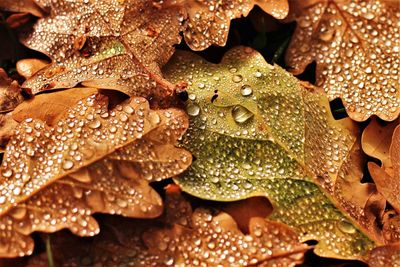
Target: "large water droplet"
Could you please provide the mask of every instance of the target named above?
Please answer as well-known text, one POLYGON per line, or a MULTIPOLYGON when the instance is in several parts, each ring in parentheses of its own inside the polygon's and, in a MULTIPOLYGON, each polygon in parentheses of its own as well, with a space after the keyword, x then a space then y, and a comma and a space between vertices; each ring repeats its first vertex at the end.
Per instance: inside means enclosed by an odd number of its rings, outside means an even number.
POLYGON ((101 126, 101 122, 100 121, 96 119, 96 120, 93 121, 89 123, 89 127, 93 129, 99 128, 101 126))
POLYGON ((242 75, 235 75, 232 77, 232 81, 236 83, 241 82, 243 78, 242 75))
POLYGON ((71 160, 64 160, 63 164, 62 166, 64 170, 68 170, 72 168, 74 164, 71 160))
POLYGON ((200 107, 195 103, 191 104, 188 104, 186 108, 187 112, 190 116, 195 116, 199 115, 200 111, 200 107))
POLYGON ((4 177, 8 178, 12 176, 13 172, 11 169, 6 169, 6 170, 2 172, 3 177, 4 177))
POLYGON ((340 220, 342 221, 339 221, 337 225, 338 227, 342 232, 352 234, 356 232, 356 228, 349 222, 345 220, 340 220))
POLYGON ((243 85, 241 88, 241 94, 244 96, 248 96, 252 94, 253 93, 253 89, 248 85, 243 85))
POLYGON ((154 112, 151 112, 149 115, 150 122, 153 124, 159 124, 161 119, 160 120, 160 115, 159 117, 158 113, 154 112))
POLYGON ((236 105, 232 110, 232 115, 234 119, 237 123, 243 123, 247 121, 254 116, 254 114, 244 107, 239 105, 236 105))

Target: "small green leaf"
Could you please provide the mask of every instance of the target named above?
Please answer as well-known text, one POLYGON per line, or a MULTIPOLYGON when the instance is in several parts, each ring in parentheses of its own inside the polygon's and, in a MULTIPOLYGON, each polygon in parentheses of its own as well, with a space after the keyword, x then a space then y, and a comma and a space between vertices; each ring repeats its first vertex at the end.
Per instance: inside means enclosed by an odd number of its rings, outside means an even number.
MULTIPOLYGON (((335 121, 329 111, 329 104, 325 96, 315 88, 301 83, 290 74, 276 65, 268 65, 261 55, 249 48, 238 47, 229 51, 219 65, 212 64, 191 53, 179 52, 165 68, 165 75, 171 82, 186 81, 188 85, 189 100, 186 107, 191 119, 190 127, 182 142, 183 146, 193 153, 195 160, 190 168, 181 176, 175 180, 186 192, 201 198, 220 201, 233 201, 254 196, 268 196, 274 207, 274 212, 271 217, 296 228, 302 236, 302 240, 317 240, 316 253, 323 256, 352 259, 362 259, 367 251, 374 247, 374 242, 360 230, 369 218, 365 215, 363 206, 358 205, 350 196, 346 196, 346 182, 350 178, 355 179, 346 169, 354 165, 354 159, 350 160, 350 155, 355 156, 357 151, 357 136, 342 123, 335 121)), ((362 229, 370 236, 375 236, 367 229, 362 229)), ((362 193, 359 198, 369 198, 362 193)))

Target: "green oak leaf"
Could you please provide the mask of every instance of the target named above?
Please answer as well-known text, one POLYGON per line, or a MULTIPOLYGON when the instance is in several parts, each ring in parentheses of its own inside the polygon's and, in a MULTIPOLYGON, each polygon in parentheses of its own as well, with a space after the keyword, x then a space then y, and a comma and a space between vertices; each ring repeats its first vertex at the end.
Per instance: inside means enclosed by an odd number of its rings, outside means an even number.
POLYGON ((370 219, 363 206, 345 194, 351 191, 346 185, 353 183, 360 194, 360 198, 366 200, 370 196, 357 177, 357 183, 354 182, 355 171, 349 171, 360 159, 356 130, 343 122, 335 121, 329 111, 329 103, 326 98, 318 89, 300 82, 290 74, 278 66, 268 65, 260 54, 249 48, 239 47, 231 50, 226 54, 220 64, 212 64, 194 54, 187 52, 178 52, 164 70, 165 77, 172 82, 187 81, 189 98, 186 104, 186 109, 191 119, 190 127, 181 144, 192 152, 195 160, 190 168, 175 180, 184 191, 200 198, 219 201, 233 201, 254 196, 267 196, 275 208, 271 218, 285 223, 297 229, 303 240, 317 240, 316 253, 322 256, 349 259, 363 259, 368 251, 374 247, 377 240, 372 230, 364 227, 370 219))

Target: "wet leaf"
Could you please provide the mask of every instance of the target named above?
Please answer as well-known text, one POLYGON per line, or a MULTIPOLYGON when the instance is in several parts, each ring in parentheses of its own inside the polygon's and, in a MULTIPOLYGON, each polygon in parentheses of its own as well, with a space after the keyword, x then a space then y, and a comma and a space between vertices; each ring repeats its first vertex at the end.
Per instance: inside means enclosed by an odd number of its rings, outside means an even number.
POLYGON ((273 205, 274 211, 271 217, 296 228, 303 240, 315 239, 319 242, 315 249, 317 254, 329 257, 360 259, 374 244, 369 237, 380 243, 382 238, 375 223, 376 218, 367 208, 368 199, 376 195, 376 188, 371 184, 360 184, 362 173, 361 167, 363 160, 356 130, 350 120, 335 121, 329 111, 329 104, 324 94, 320 93, 318 89, 297 81, 294 77, 279 67, 267 64, 261 55, 249 48, 239 47, 228 52, 220 64, 216 65, 207 62, 196 55, 180 51, 165 68, 165 76, 174 82, 187 81, 189 98, 186 109, 191 119, 189 130, 182 140, 182 145, 190 151, 196 159, 188 170, 176 180, 183 190, 200 198, 223 201, 232 201, 255 196, 267 196, 273 205))
MULTIPOLYGON (((293 266, 302 262, 304 254, 310 247, 299 242, 297 234, 291 229, 283 224, 255 217, 250 220, 250 234, 245 235, 238 229, 234 219, 224 212, 210 210, 203 208, 197 208, 193 213, 189 203, 182 198, 178 192, 168 194, 166 201, 166 214, 163 219, 151 221, 146 223, 136 221, 122 222, 117 220, 117 224, 110 220, 109 226, 111 233, 102 233, 93 243, 92 247, 81 247, 84 251, 73 259, 60 259, 61 266, 81 266, 87 264, 97 266, 119 266, 125 264, 129 264, 133 266, 247 266, 293 266)), ((41 266, 32 264, 27 266, 41 266)))
POLYGON ((398 41, 400 37, 399 25, 400 15, 399 5, 392 1, 347 0, 343 1, 331 0, 300 0, 291 2, 291 18, 297 22, 297 27, 286 55, 286 61, 296 74, 303 72, 306 66, 313 61, 317 61, 317 85, 322 86, 330 99, 341 98, 351 119, 363 121, 375 114, 384 120, 394 120, 400 112, 399 81, 398 81, 400 58, 398 41))
POLYGON ((30 118, 44 121, 48 125, 53 126, 62 118, 63 118, 68 111, 70 107, 74 105, 81 100, 84 100, 88 97, 98 92, 97 88, 74 88, 72 89, 50 94, 44 94, 38 95, 33 98, 22 103, 13 111, 12 116, 14 120, 20 123, 30 118))
POLYGON ((287 0, 246 0, 242 1, 226 0, 218 1, 214 0, 210 1, 209 0, 195 1, 191 0, 187 1, 177 0, 166 1, 166 5, 173 4, 181 4, 187 9, 187 16, 186 27, 184 33, 185 40, 191 49, 196 50, 203 50, 212 45, 224 46, 226 43, 230 26, 230 21, 233 19, 247 16, 253 7, 257 5, 263 9, 266 12, 279 19, 285 18, 288 13, 289 9, 287 0))
POLYGON ((392 244, 376 248, 370 252, 370 258, 368 262, 370 267, 383 267, 381 266, 390 267, 398 267, 400 262, 400 243, 394 243, 396 244, 392 244))
POLYGON ((33 93, 56 88, 70 88, 81 82, 88 86, 120 90, 130 95, 148 96, 153 94, 164 96, 172 93, 174 86, 165 81, 160 75, 159 67, 167 61, 174 51, 173 45, 180 42, 179 32, 182 26, 183 12, 180 7, 172 6, 162 9, 151 1, 143 0, 115 1, 106 1, 102 0, 90 1, 83 0, 70 2, 71 1, 38 1, 43 8, 52 10, 50 15, 39 20, 34 27, 33 32, 23 38, 23 42, 30 48, 44 53, 53 59, 53 63, 39 72, 22 85, 26 88, 31 88, 33 93))
POLYGON ((191 162, 191 156, 187 151, 174 147, 175 142, 185 130, 188 122, 185 114, 177 109, 171 109, 155 111, 149 109, 147 101, 142 98, 133 98, 109 111, 107 97, 95 93, 76 104, 53 126, 49 126, 40 120, 27 119, 18 126, 7 147, 1 167, 0 226, 0 257, 10 257, 21 256, 32 253, 33 242, 28 235, 35 231, 53 232, 63 228, 69 228, 73 233, 83 236, 91 236, 99 232, 98 224, 90 215, 99 212, 135 217, 156 217, 162 212, 162 202, 157 193, 147 183, 163 179, 181 173, 191 162))

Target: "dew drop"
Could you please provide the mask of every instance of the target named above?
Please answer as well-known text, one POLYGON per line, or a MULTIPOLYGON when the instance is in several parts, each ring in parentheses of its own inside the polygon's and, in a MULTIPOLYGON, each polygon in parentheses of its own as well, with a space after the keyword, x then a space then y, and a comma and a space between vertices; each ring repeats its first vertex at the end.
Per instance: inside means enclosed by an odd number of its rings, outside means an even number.
POLYGON ((342 221, 339 221, 337 225, 338 227, 342 232, 352 234, 356 232, 356 228, 349 222, 345 220, 340 220, 342 221))
POLYGON ((64 160, 63 164, 62 166, 64 170, 68 170, 72 168, 74 165, 74 163, 70 160, 64 160))
POLYGON ((149 115, 149 119, 152 124, 159 124, 160 122, 160 115, 159 117, 158 113, 154 112, 151 112, 149 115))
POLYGON ((2 175, 7 178, 8 178, 12 176, 13 172, 11 169, 6 169, 8 170, 3 171, 2 175))
POLYGON ((186 108, 187 112, 190 116, 198 116, 200 112, 200 108, 197 104, 193 103, 194 104, 188 104, 186 108))
POLYGON ((242 96, 250 96, 253 92, 252 88, 248 85, 243 85, 241 88, 241 92, 242 96))
POLYGON ((241 82, 243 79, 242 75, 235 75, 232 77, 232 81, 236 83, 241 82))
POLYGON ((89 122, 89 126, 91 129, 95 129, 100 127, 101 126, 101 122, 100 121, 96 119, 97 120, 95 120, 90 123, 89 122))
POLYGON ((236 105, 232 110, 232 115, 236 123, 243 123, 247 121, 254 116, 254 114, 244 107, 239 105, 236 105))

